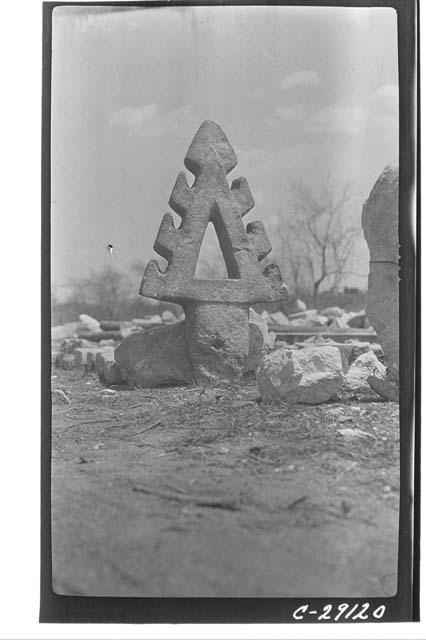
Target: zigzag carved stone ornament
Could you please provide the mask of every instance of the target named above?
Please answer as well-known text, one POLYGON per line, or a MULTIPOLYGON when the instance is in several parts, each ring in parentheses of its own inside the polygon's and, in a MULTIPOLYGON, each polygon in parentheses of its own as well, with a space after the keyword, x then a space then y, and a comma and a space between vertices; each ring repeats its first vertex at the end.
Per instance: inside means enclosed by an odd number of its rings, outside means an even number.
POLYGON ((255 205, 246 178, 235 179, 229 188, 227 174, 237 165, 237 157, 221 128, 212 121, 205 121, 198 130, 189 148, 184 161, 185 166, 195 177, 194 184, 189 188, 185 172, 179 173, 169 201, 170 206, 181 218, 181 225, 175 229, 172 214, 165 213, 154 244, 155 251, 169 262, 164 274, 154 259, 147 265, 140 289, 140 295, 181 304, 185 308, 186 322, 186 342, 196 382, 202 384, 220 379, 235 379, 241 377, 249 346, 249 307, 254 303, 284 300, 288 294, 277 265, 268 265, 262 273, 259 263, 272 250, 263 224, 257 220, 244 226, 242 219, 255 205), (210 220, 215 228, 228 273, 228 279, 204 280, 195 278, 195 272, 204 235, 210 220))

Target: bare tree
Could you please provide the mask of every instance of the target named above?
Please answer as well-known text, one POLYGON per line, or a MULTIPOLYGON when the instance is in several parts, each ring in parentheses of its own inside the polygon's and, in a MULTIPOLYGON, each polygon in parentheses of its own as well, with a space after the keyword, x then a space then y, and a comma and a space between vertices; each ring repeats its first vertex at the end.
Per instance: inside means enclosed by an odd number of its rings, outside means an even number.
POLYGON ((70 292, 68 299, 69 304, 73 304, 78 309, 90 308, 99 317, 106 320, 119 318, 122 306, 128 301, 130 293, 129 279, 126 275, 110 265, 109 265, 96 272, 92 271, 89 277, 72 281, 69 286, 70 292))
POLYGON ((328 286, 330 290, 337 290, 348 270, 359 228, 350 223, 347 216, 346 206, 350 198, 350 185, 346 184, 339 188, 332 185, 329 175, 317 189, 301 181, 293 183, 290 188, 290 213, 292 217, 289 221, 281 220, 274 233, 275 237, 280 239, 280 260, 283 274, 297 295, 304 291, 311 294, 315 306, 321 288, 328 286))

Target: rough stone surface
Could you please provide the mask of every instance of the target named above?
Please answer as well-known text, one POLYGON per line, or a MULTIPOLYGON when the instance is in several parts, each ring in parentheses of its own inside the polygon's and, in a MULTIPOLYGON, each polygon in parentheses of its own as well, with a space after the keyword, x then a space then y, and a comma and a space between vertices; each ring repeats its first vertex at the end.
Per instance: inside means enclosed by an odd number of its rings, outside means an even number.
POLYGON ((65 354, 74 354, 77 348, 82 348, 91 347, 94 345, 91 342, 80 338, 67 338, 61 343, 60 347, 60 351, 65 354))
POLYGON ((269 314, 271 319, 272 319, 273 323, 281 325, 287 325, 289 324, 289 320, 285 314, 281 311, 280 311, 269 314))
POLYGON ((97 333, 101 331, 101 323, 87 314, 79 314, 79 330, 83 331, 87 331, 97 333))
POLYGON ((252 372, 256 370, 260 363, 263 353, 270 346, 271 340, 269 336, 267 323, 263 317, 250 308, 249 313, 249 353, 245 363, 245 372, 252 372))
POLYGON ((132 324, 137 327, 146 328, 151 328, 151 327, 163 324, 163 322, 162 317, 158 315, 155 315, 148 318, 136 318, 132 320, 132 324))
POLYGON ((246 305, 225 305, 210 303, 194 303, 186 306, 186 339, 188 347, 188 351, 194 374, 194 379, 200 384, 207 384, 216 382, 221 379, 236 380, 244 373, 246 361, 249 355, 249 311, 246 305))
POLYGON ((391 379, 398 381, 399 375, 399 259, 398 214, 399 174, 398 166, 388 165, 384 170, 374 186, 367 201, 363 206, 362 217, 362 226, 370 254, 370 268, 368 282, 366 313, 378 336, 379 341, 383 348, 391 379))
POLYGON ((301 342, 297 342, 296 346, 300 348, 308 348, 314 346, 319 348, 326 347, 334 347, 339 349, 342 360, 343 373, 347 373, 353 361, 362 354, 370 350, 370 344, 366 342, 353 341, 344 343, 340 343, 330 339, 325 339, 320 336, 318 336, 314 343, 310 343, 307 341, 301 342))
POLYGON ((310 320, 315 318, 319 315, 316 309, 310 309, 303 311, 289 314, 288 318, 290 319, 288 320, 310 320))
POLYGON ((103 348, 104 347, 114 347, 115 345, 115 341, 112 339, 104 339, 106 340, 102 340, 98 343, 99 347, 103 348))
POLYGON ((91 349, 93 350, 88 351, 86 359, 86 368, 88 372, 92 372, 95 371, 95 365, 96 355, 98 351, 99 350, 95 350, 91 349))
POLYGON ((351 365, 346 375, 345 381, 347 386, 354 390, 369 389, 368 377, 371 376, 379 377, 384 379, 386 374, 386 368, 378 359, 372 350, 369 351, 360 355, 351 365))
POLYGON ((261 222, 250 222, 245 229, 241 218, 253 208, 254 202, 246 178, 235 179, 230 188, 226 176, 237 163, 236 155, 220 127, 212 121, 205 121, 200 127, 192 142, 185 158, 185 167, 195 175, 194 185, 189 188, 184 171, 179 174, 169 201, 170 206, 182 219, 182 225, 176 230, 171 214, 167 213, 163 218, 154 246, 155 251, 169 262, 166 272, 162 274, 156 261, 150 261, 146 268, 140 291, 141 295, 183 304, 194 301, 205 302, 250 303, 282 300, 286 298, 287 292, 276 266, 268 265, 262 274, 258 263, 272 250, 261 222), (210 220, 215 228, 228 272, 229 280, 198 280, 194 276, 204 234, 210 220))
POLYGON ((270 314, 265 310, 263 310, 260 315, 261 315, 263 319, 268 323, 266 324, 274 324, 274 322, 270 314))
POLYGON ((76 348, 74 352, 74 360, 76 368, 81 367, 85 367, 87 364, 87 357, 89 352, 93 352, 93 347, 90 347, 86 348, 76 348))
POLYGON ((399 402, 399 385, 396 384, 388 380, 374 376, 369 376, 367 379, 368 384, 372 390, 382 397, 390 401, 399 402))
POLYGON ((334 318, 329 326, 330 329, 337 329, 348 328, 347 320, 344 314, 343 316, 334 318))
POLYGON ((313 326, 325 326, 329 323, 329 318, 326 316, 320 315, 318 314, 311 319, 313 326))
POLYGON ((51 340, 61 340, 67 338, 72 338, 78 335, 77 334, 79 323, 77 322, 68 323, 63 325, 58 325, 51 328, 51 340))
POLYGON ((329 318, 333 318, 340 317, 344 314, 344 310, 339 307, 335 306, 333 307, 329 307, 322 310, 321 310, 320 314, 329 318))
POLYGON ((184 172, 179 173, 169 201, 170 206, 182 219, 181 227, 175 228, 172 215, 168 213, 164 215, 154 246, 155 251, 169 262, 166 271, 161 272, 157 262, 153 260, 148 263, 140 288, 140 295, 181 304, 185 308, 186 326, 185 336, 195 381, 203 384, 223 378, 233 380, 242 376, 249 351, 249 334, 248 311, 250 304, 258 302, 273 302, 286 299, 287 291, 277 265, 269 264, 262 272, 258 263, 272 250, 262 222, 250 222, 245 228, 242 219, 255 205, 246 178, 236 178, 229 187, 227 175, 237 164, 237 158, 223 131, 213 121, 205 121, 198 130, 185 156, 185 167, 196 176, 194 183, 190 188, 184 172), (209 222, 214 225, 227 270, 228 280, 201 280, 194 277, 202 242, 209 222))
POLYGON ((327 346, 322 348, 312 347, 298 350, 282 348, 264 356, 257 372, 257 378, 259 390, 263 403, 278 403, 282 402, 295 403, 318 404, 330 400, 336 393, 343 379, 342 372, 342 361, 339 348, 327 346))
POLYGON ((55 362, 55 366, 62 369, 72 369, 75 367, 75 363, 74 354, 69 354, 59 353, 56 358, 55 362))
POLYGON ((165 310, 162 314, 162 319, 165 324, 171 324, 176 322, 177 320, 176 316, 169 310, 165 310))
POLYGON ((354 328, 360 329, 361 328, 365 328, 366 315, 365 310, 354 315, 349 319, 347 323, 349 327, 354 328))
POLYGON ((92 352, 94 356, 95 366, 94 365, 95 372, 101 379, 102 377, 103 368, 106 362, 114 362, 114 348, 105 348, 101 350, 95 350, 92 352))
POLYGON ((92 354, 92 356, 95 355, 95 370, 101 382, 110 385, 122 385, 125 381, 120 369, 114 358, 114 353, 108 350, 104 349, 92 354))
POLYGON ((106 360, 105 361, 102 367, 100 378, 103 383, 110 385, 122 385, 125 381, 123 377, 122 373, 117 363, 106 360))
POLYGON ((185 339, 185 322, 180 322, 172 325, 164 325, 131 335, 124 339, 115 351, 115 359, 122 373, 124 379, 130 384, 140 387, 152 387, 169 384, 190 384, 193 379, 193 374, 185 339))
POLYGON ((298 312, 305 311, 307 310, 307 306, 305 302, 299 299, 296 299, 292 306, 292 312, 296 313, 298 312))

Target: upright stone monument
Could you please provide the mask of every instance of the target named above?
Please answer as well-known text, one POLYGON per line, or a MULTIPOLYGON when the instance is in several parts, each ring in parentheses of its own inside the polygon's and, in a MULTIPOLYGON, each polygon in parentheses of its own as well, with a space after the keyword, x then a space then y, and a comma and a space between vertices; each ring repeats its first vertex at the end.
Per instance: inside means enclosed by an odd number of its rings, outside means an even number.
POLYGON ((221 128, 212 121, 205 121, 198 130, 189 148, 184 161, 185 166, 195 177, 194 184, 189 188, 185 172, 179 173, 168 204, 182 219, 179 228, 175 228, 172 215, 168 212, 163 217, 154 246, 155 251, 169 262, 164 274, 155 260, 148 262, 140 289, 140 295, 180 304, 184 307, 186 319, 186 341, 195 381, 202 384, 219 379, 233 380, 241 377, 249 350, 249 307, 255 302, 272 302, 286 299, 287 292, 278 267, 269 264, 262 273, 259 263, 272 250, 263 225, 260 221, 251 222, 244 227, 242 219, 253 207, 255 203, 245 178, 235 179, 229 188, 227 174, 237 165, 237 157, 221 128), (200 280, 194 276, 205 231, 210 220, 214 225, 227 269, 228 279, 218 280, 200 280))
POLYGON ((385 168, 375 184, 362 210, 362 226, 370 254, 370 265, 366 311, 367 316, 377 333, 379 341, 383 349, 388 370, 388 379, 396 384, 399 380, 399 253, 398 220, 399 171, 398 165, 389 164, 385 168))

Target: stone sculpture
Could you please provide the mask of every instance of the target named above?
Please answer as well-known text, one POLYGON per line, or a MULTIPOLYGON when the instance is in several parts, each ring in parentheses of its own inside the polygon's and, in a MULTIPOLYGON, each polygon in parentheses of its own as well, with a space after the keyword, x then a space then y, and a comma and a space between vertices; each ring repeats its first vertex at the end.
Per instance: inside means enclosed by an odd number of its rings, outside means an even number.
POLYGON ((184 307, 186 320, 185 337, 195 382, 203 384, 219 379, 237 379, 241 377, 249 350, 249 307, 255 302, 272 302, 286 299, 287 291, 277 266, 269 265, 262 271, 258 263, 270 253, 271 247, 263 225, 260 221, 251 222, 244 227, 242 219, 253 207, 255 203, 245 178, 235 179, 229 188, 227 174, 237 165, 237 157, 221 128, 212 121, 205 121, 200 127, 189 148, 184 161, 185 166, 195 177, 194 185, 189 186, 184 172, 179 173, 168 204, 183 219, 179 227, 175 229, 172 214, 164 214, 154 246, 155 251, 169 262, 166 271, 162 273, 156 260, 148 262, 140 289, 140 294, 154 299, 178 303, 184 307), (201 246, 207 226, 210 220, 215 228, 228 273, 228 280, 201 280, 194 277, 201 246))

